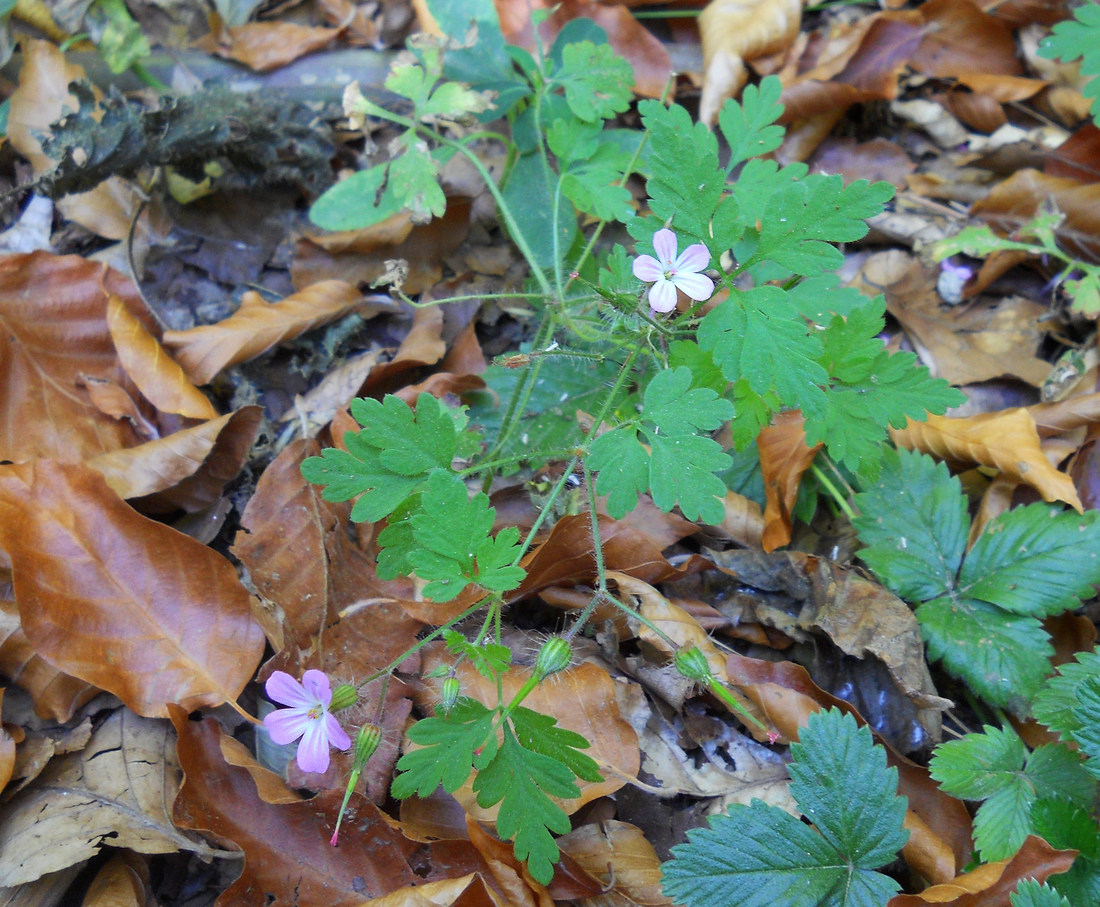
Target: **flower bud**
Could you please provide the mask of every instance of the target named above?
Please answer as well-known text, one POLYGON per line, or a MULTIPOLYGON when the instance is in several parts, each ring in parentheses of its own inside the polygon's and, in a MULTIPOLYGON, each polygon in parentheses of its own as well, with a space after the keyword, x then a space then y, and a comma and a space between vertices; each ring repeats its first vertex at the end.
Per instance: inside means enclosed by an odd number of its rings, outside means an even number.
POLYGON ((333 712, 345 709, 355 705, 358 700, 358 693, 356 687, 350 684, 340 684, 333 690, 329 710, 333 712))
POLYGON ((540 680, 550 675, 561 671, 568 667, 572 659, 572 652, 570 644, 567 640, 559 636, 551 636, 543 645, 538 655, 534 668, 534 674, 540 680))
POLYGON ((682 648, 674 655, 674 662, 677 669, 683 676, 694 681, 705 683, 709 681, 713 676, 705 655, 698 647, 693 645, 689 648, 682 648))
POLYGON ((366 724, 361 727, 356 738, 354 752, 353 770, 361 771, 367 762, 376 751, 382 739, 382 731, 376 724, 366 724))
POLYGON ((461 690, 461 684, 459 680, 456 676, 451 676, 444 679, 441 685, 440 698, 440 708, 444 713, 448 713, 454 706, 457 701, 461 690))

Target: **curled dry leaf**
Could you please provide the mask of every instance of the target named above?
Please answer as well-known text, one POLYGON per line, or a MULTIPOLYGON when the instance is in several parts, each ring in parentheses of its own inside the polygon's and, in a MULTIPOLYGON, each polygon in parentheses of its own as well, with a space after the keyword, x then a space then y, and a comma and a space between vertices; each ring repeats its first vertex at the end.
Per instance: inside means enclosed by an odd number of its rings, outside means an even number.
POLYGON ((1010 859, 981 865, 976 870, 958 876, 952 880, 933 885, 919 894, 898 894, 889 901, 887 907, 921 907, 928 904, 941 904, 956 907, 1010 907, 1010 897, 1021 880, 1031 878, 1043 882, 1050 876, 1068 871, 1076 856, 1076 851, 1056 851, 1039 837, 1029 834, 1020 850, 1010 859))
POLYGON ((144 396, 162 412, 175 414, 194 419, 215 419, 218 415, 212 404, 187 378, 182 369, 166 352, 155 337, 117 296, 110 296, 107 307, 107 324, 122 366, 144 396))
POLYGON ((573 858, 591 875, 610 886, 600 898, 608 898, 607 904, 634 904, 643 907, 670 907, 674 903, 662 893, 660 887, 661 861, 641 830, 625 822, 610 820, 597 824, 587 824, 558 839, 558 845, 562 852, 573 858))
POLYGON ((0 544, 12 559, 16 600, 26 636, 36 651, 65 672, 115 694, 140 715, 165 716, 168 703, 178 702, 191 709, 234 701, 254 673, 264 646, 263 634, 251 614, 251 601, 231 564, 220 555, 191 538, 135 513, 109 488, 101 475, 83 466, 44 460, 20 467, 5 467, 0 474, 0 544))
POLYGON ((512 903, 503 899, 501 895, 489 886, 480 874, 473 873, 456 879, 447 879, 397 891, 387 895, 360 902, 359 907, 448 907, 453 904, 474 907, 487 907, 491 905, 498 907, 512 907, 512 903))
POLYGON ((179 782, 179 769, 173 749, 171 729, 166 721, 141 718, 124 709, 118 709, 100 724, 83 750, 53 759, 35 781, 0 807, 0 886, 19 885, 82 862, 95 855, 104 843, 144 853, 171 853, 184 849, 212 856, 211 849, 175 828, 167 810, 179 782))
POLYGON ((340 33, 340 29, 308 26, 287 22, 250 22, 242 25, 222 28, 198 44, 206 50, 224 58, 237 61, 259 72, 266 72, 287 65, 300 57, 327 47, 340 33))
POLYGON ((354 286, 343 281, 327 280, 313 285, 275 303, 268 303, 257 291, 243 293, 240 308, 228 318, 218 323, 182 331, 165 331, 161 342, 174 352, 175 359, 195 385, 207 384, 225 367, 256 357, 283 342, 338 318, 360 304, 363 298, 354 286))
POLYGON ((1051 465, 1042 450, 1034 419, 1025 408, 1008 410, 962 418, 928 415, 926 422, 910 421, 904 430, 890 429, 891 437, 898 446, 920 451, 957 464, 981 465, 995 468, 1019 482, 1032 486, 1047 502, 1064 501, 1081 513, 1082 505, 1071 478, 1051 465))
POLYGON ((257 406, 246 406, 234 412, 140 445, 101 454, 86 461, 85 465, 102 474, 111 488, 120 498, 129 499, 164 493, 160 509, 179 508, 193 513, 209 506, 217 500, 226 484, 240 472, 258 428, 263 409, 257 406))
POLYGON ((698 17, 704 57, 704 81, 699 110, 699 120, 713 126, 725 101, 738 95, 748 79, 744 61, 776 53, 786 48, 798 34, 801 22, 802 0, 712 0, 698 17))
POLYGON ((766 497, 762 546, 765 553, 787 544, 791 539, 792 515, 803 474, 812 464, 823 443, 809 447, 805 442, 804 419, 799 410, 777 414, 772 423, 761 431, 757 441, 766 497))
POLYGON ((111 858, 96 874, 88 888, 81 907, 142 907, 150 902, 149 873, 147 864, 135 854, 121 853, 111 858))
MULTIPOLYGON (((77 461, 144 441, 132 422, 107 416, 94 404, 87 388, 81 388, 81 375, 116 384, 130 399, 139 399, 138 390, 120 364, 105 320, 109 297, 117 297, 150 329, 153 322, 131 282, 115 271, 77 256, 56 256, 42 252, 4 257, 0 264, 0 365, 5 375, 3 417, 0 421, 0 458, 18 463, 43 456, 77 461)), ((145 419, 156 416, 152 409, 140 411, 145 419)))

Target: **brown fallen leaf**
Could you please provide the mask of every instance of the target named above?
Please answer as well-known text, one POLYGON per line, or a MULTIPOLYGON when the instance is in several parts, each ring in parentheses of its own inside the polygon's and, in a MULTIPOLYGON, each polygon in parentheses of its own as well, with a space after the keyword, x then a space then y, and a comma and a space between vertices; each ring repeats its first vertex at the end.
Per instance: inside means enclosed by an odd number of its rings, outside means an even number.
POLYGON ((145 716, 166 716, 168 703, 179 702, 191 709, 234 701, 254 673, 264 646, 263 634, 251 614, 250 598, 229 561, 199 542, 136 513, 112 492, 101 475, 83 466, 42 460, 23 466, 0 469, 0 544, 12 559, 15 596, 27 639, 38 653, 65 672, 115 694, 134 711, 145 716))
POLYGON ((698 17, 704 60, 704 80, 699 109, 699 120, 709 125, 714 124, 725 101, 738 95, 748 79, 744 61, 776 53, 790 45, 799 32, 801 22, 802 0, 712 0, 698 17))
POLYGON ((172 853, 180 850, 193 851, 209 857, 215 854, 206 844, 176 829, 167 810, 181 778, 168 722, 138 717, 125 709, 118 709, 97 727, 84 750, 53 759, 36 780, 0 807, 0 886, 20 885, 89 859, 105 844, 146 853, 172 853))
POLYGON ((448 879, 411 888, 406 888, 381 897, 360 902, 359 907, 448 907, 455 904, 464 907, 514 907, 514 903, 505 900, 487 884, 480 874, 475 873, 455 879, 448 879))
POLYGON ((640 907, 672 907, 673 902, 662 893, 660 885, 661 863, 653 847, 638 828, 628 823, 610 820, 595 824, 587 824, 558 839, 559 848, 575 860, 590 874, 605 883, 605 892, 600 895, 609 906, 634 904, 640 907))
POLYGON ((148 866, 134 853, 121 853, 111 858, 96 874, 87 889, 80 907, 146 907, 150 900, 152 894, 149 884, 150 880, 148 866))
POLYGON ((891 438, 898 447, 921 451, 956 464, 981 465, 995 468, 1019 482, 1030 485, 1047 501, 1064 501, 1081 513, 1082 505, 1071 478, 1051 465, 1042 450, 1034 419, 1026 409, 1018 408, 962 418, 929 415, 924 423, 910 420, 905 429, 890 429, 891 438))
MULTIPOLYGON (((4 790, 13 777, 16 761, 16 745, 14 740, 6 727, 0 726, 0 793, 4 790)), ((4 689, 0 687, 0 702, 2 704, 4 689)))
POLYGON ((284 21, 251 22, 236 26, 226 26, 215 16, 217 28, 196 45, 207 51, 243 64, 258 72, 266 72, 286 65, 301 57, 326 47, 333 42, 340 33, 340 29, 308 26, 284 21))
POLYGON ((770 425, 762 430, 757 441, 766 497, 761 545, 765 552, 770 552, 789 543, 793 522, 792 514, 803 475, 810 467, 823 444, 808 446, 805 441, 804 418, 799 410, 777 414, 770 425))
POLYGON ((240 307, 234 314, 219 323, 185 330, 164 332, 161 343, 170 350, 191 381, 197 385, 207 384, 225 367, 256 357, 282 342, 334 320, 361 304, 362 296, 354 286, 343 281, 331 280, 318 283, 274 303, 267 303, 259 292, 249 291, 243 294, 240 307))

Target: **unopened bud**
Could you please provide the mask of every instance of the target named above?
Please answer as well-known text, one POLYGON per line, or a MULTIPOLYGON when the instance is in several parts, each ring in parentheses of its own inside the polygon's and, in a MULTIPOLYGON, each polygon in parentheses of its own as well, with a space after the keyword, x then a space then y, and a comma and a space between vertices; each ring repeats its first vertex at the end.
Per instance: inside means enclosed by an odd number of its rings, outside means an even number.
POLYGON ((441 685, 440 696, 440 708, 444 713, 448 713, 454 706, 458 699, 461 689, 461 684, 458 678, 453 675, 444 679, 441 685))
POLYGON ((339 711, 355 705, 358 700, 358 693, 356 687, 350 684, 340 684, 333 690, 332 697, 330 704, 330 711, 339 711))
POLYGON ((679 673, 691 680, 704 683, 708 682, 713 676, 705 655, 698 647, 693 645, 689 648, 683 648, 674 655, 674 662, 679 673))
POLYGON ((354 752, 353 770, 361 771, 367 762, 376 751, 382 739, 382 731, 376 724, 366 724, 361 727, 356 738, 354 752))
POLYGON ((569 642, 562 637, 552 635, 543 645, 538 655, 534 668, 534 674, 540 680, 550 675, 561 671, 568 667, 572 659, 572 650, 569 642))

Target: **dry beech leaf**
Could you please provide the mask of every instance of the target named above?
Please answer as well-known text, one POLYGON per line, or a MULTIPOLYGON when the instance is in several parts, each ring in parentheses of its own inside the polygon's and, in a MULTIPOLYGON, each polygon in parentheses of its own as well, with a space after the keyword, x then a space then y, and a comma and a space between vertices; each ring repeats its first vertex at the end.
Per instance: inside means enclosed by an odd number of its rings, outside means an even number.
POLYGON ((308 26, 287 22, 252 22, 237 26, 223 27, 199 43, 204 50, 241 63, 258 72, 265 72, 283 67, 301 57, 327 47, 340 33, 340 29, 308 26))
POLYGON ((719 528, 732 540, 746 547, 759 548, 762 542, 764 527, 764 516, 757 502, 739 493, 728 491, 723 498, 724 516, 719 528))
POLYGON ((673 902, 662 893, 660 888, 661 862, 653 847, 639 828, 624 822, 610 820, 595 824, 586 824, 557 840, 560 850, 574 859, 591 875, 611 887, 600 899, 610 907, 637 905, 641 907, 672 907, 673 902))
MULTIPOLYGON (((76 256, 57 256, 38 251, 27 255, 10 255, 0 260, 0 364, 6 379, 0 433, 0 458, 17 462, 51 456, 75 462, 111 450, 131 446, 145 440, 128 420, 106 417, 93 402, 87 389, 80 386, 82 376, 112 382, 135 400, 139 391, 121 367, 106 324, 107 299, 118 296, 150 328, 153 323, 130 281, 114 271, 76 256)), ((142 417, 153 418, 152 408, 142 417)))
POLYGON ((758 438, 759 455, 765 488, 766 502, 764 513, 764 529, 761 542, 764 552, 770 552, 789 543, 791 537, 792 515, 803 474, 812 464, 823 443, 810 447, 805 442, 804 419, 799 410, 776 414, 771 424, 762 430, 758 438))
POLYGON ((41 136, 48 135, 51 124, 61 119, 65 113, 78 111, 79 103, 69 90, 69 83, 84 78, 84 68, 69 62, 65 55, 51 42, 43 40, 26 40, 20 43, 24 59, 19 75, 19 88, 11 95, 7 134, 14 148, 31 163, 36 176, 52 168, 55 163, 41 150, 41 136))
POLYGON ((246 747, 234 738, 224 734, 220 738, 220 752, 228 765, 244 768, 251 776, 256 785, 257 792, 261 799, 268 803, 276 804, 301 802, 302 797, 288 788, 283 778, 259 764, 246 747))
POLYGON ((240 472, 259 426, 263 408, 257 406, 246 406, 234 412, 141 445, 105 453, 86 461, 85 465, 100 473, 119 497, 129 499, 161 494, 158 510, 181 509, 193 513, 206 508, 219 498, 225 485, 240 472))
POLYGON ((920 451, 954 463, 994 467, 1019 482, 1032 486, 1047 502, 1064 501, 1081 513, 1082 505, 1071 478, 1052 466, 1042 450, 1034 419, 1025 408, 1008 410, 962 418, 928 415, 926 422, 909 422, 904 430, 890 429, 891 436, 897 446, 920 451))
POLYGON ((338 318, 360 304, 363 298, 354 286, 343 281, 329 280, 315 284, 274 303, 268 303, 257 291, 243 293, 240 307, 234 314, 219 323, 180 331, 165 331, 162 338, 163 345, 174 351, 174 357, 195 385, 208 384, 223 368, 256 357, 283 342, 338 318))
MULTIPOLYGON (((0 791, 4 790, 12 778, 16 761, 16 746, 15 741, 5 727, 0 726, 0 791)), ((0 687, 0 702, 2 704, 4 689, 0 687)))
MULTIPOLYGON (((79 707, 94 698, 100 691, 97 687, 64 673, 40 656, 26 638, 14 600, 9 597, 0 601, 0 673, 30 695, 37 715, 61 723, 67 722, 79 707)), ((12 594, 8 585, 8 595, 12 594)))
POLYGON ((1010 897, 1021 880, 1031 878, 1043 882, 1050 876, 1068 871, 1076 856, 1075 851, 1061 851, 1053 849, 1039 837, 1029 835, 1020 849, 1011 859, 985 864, 952 880, 931 886, 919 894, 898 894, 889 901, 887 907, 921 907, 928 904, 942 904, 957 907, 1010 907, 1010 897))
POLYGON ((86 891, 81 907, 144 907, 151 902, 149 886, 149 873, 147 865, 135 854, 122 853, 112 857, 97 873, 86 891))
POLYGON ((473 873, 458 879, 448 879, 398 891, 382 897, 361 902, 359 907, 447 907, 457 903, 464 907, 514 907, 486 884, 480 874, 473 873))
POLYGON ((167 810, 179 782, 179 768, 173 751, 171 726, 165 721, 138 717, 125 709, 118 709, 96 728, 85 750, 53 759, 35 781, 0 807, 0 887, 23 884, 93 857, 104 843, 144 853, 171 853, 184 849, 212 856, 211 849, 176 829, 167 810))
POLYGON ((704 57, 704 81, 699 110, 699 120, 713 126, 725 101, 738 95, 748 79, 744 61, 779 52, 791 44, 800 30, 802 0, 712 0, 698 17, 704 57))
POLYGON ((188 381, 182 369, 167 353, 156 339, 117 296, 108 298, 107 324, 122 366, 144 396, 162 412, 175 414, 194 419, 215 419, 218 413, 206 396, 188 381))
MULTIPOLYGON (((531 878, 524 864, 516 858, 512 843, 502 841, 490 834, 470 816, 466 814, 464 822, 467 838, 492 870, 492 880, 497 888, 504 893, 512 907, 552 907, 556 900, 550 897, 548 889, 531 878)), ((555 867, 555 878, 552 883, 556 882, 560 870, 555 867)), ((559 868, 568 859, 563 857, 559 861, 559 868)))
POLYGON ((145 716, 166 716, 168 703, 179 702, 189 709, 234 702, 253 675, 264 646, 263 634, 251 614, 250 598, 227 559, 189 537, 140 515, 118 498, 98 473, 83 466, 44 460, 21 467, 7 467, 0 471, 0 544, 12 558, 15 595, 27 638, 38 653, 65 672, 115 694, 134 711, 145 716))

